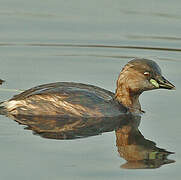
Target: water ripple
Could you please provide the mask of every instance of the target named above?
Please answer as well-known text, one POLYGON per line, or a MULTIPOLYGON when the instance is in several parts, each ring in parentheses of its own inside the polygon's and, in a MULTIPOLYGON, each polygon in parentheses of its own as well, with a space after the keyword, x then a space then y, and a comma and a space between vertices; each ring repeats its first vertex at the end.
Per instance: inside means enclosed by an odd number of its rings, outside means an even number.
POLYGON ((138 46, 122 45, 111 45, 95 44, 69 44, 53 43, 0 43, 0 46, 28 46, 43 47, 41 46, 48 47, 67 47, 90 48, 112 48, 127 49, 131 49, 146 50, 163 51, 164 51, 181 52, 181 48, 177 48, 161 47, 145 46, 138 46))

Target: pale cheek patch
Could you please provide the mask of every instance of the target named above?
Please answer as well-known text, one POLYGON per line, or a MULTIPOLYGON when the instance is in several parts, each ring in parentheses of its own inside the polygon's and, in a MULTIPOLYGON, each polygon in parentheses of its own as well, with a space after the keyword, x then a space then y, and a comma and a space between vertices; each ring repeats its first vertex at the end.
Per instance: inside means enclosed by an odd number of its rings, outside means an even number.
POLYGON ((159 85, 157 81, 153 79, 150 79, 150 81, 155 87, 159 88, 159 85))

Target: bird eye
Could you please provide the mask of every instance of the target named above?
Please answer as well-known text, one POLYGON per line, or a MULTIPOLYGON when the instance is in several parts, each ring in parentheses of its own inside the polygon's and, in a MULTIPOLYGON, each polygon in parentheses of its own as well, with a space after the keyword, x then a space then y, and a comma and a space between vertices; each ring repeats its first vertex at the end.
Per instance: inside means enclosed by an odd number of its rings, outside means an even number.
POLYGON ((149 76, 150 74, 150 73, 146 71, 147 72, 144 72, 145 77, 146 76, 149 76))

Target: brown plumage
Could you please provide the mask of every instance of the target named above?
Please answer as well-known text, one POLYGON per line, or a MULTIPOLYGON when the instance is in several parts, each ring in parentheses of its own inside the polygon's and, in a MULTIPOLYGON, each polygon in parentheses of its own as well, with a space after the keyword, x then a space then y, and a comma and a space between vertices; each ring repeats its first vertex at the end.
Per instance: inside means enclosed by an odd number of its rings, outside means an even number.
POLYGON ((139 102, 139 98, 140 94, 144 91, 161 88, 169 89, 173 89, 176 87, 173 85, 162 76, 161 71, 159 67, 154 61, 145 59, 135 59, 126 64, 122 70, 117 81, 117 88, 115 94, 111 92, 101 88, 95 86, 77 83, 65 82, 60 82, 42 85, 32 88, 20 94, 15 96, 11 99, 2 103, 1 104, 1 112, 8 114, 19 114, 37 116, 58 116, 83 117, 111 117, 118 116, 123 113, 127 112, 141 112, 141 107, 139 102))

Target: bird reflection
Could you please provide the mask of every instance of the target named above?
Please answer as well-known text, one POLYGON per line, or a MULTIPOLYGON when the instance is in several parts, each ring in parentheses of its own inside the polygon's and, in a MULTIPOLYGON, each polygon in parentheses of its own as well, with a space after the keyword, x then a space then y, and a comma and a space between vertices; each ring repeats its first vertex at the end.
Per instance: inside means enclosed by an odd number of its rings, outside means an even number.
POLYGON ((62 117, 56 116, 53 117, 49 116, 35 116, 13 115, 8 116, 21 124, 26 125, 26 129, 32 130, 34 134, 39 135, 44 138, 57 139, 74 139, 88 137, 98 135, 105 132, 115 131, 116 139, 116 144, 119 155, 127 161, 125 164, 121 165, 121 168, 132 169, 158 168, 165 164, 176 162, 173 160, 167 159, 167 156, 174 153, 157 147, 156 143, 144 138, 138 128, 142 116, 130 114, 132 113, 126 114, 125 113, 121 115, 116 117, 108 117, 100 118, 102 117, 80 118, 71 118, 67 116, 62 117))
POLYGON ((144 137, 139 130, 138 127, 140 121, 140 117, 136 116, 132 116, 127 123, 119 128, 119 129, 115 130, 116 138, 116 143, 118 151, 121 157, 123 157, 127 162, 121 166, 122 168, 131 169, 139 169, 154 168, 158 168, 165 164, 167 164, 175 162, 174 160, 167 159, 168 154, 169 155, 174 153, 173 152, 165 151, 167 150, 157 147, 155 142, 149 140, 144 138, 144 137))

